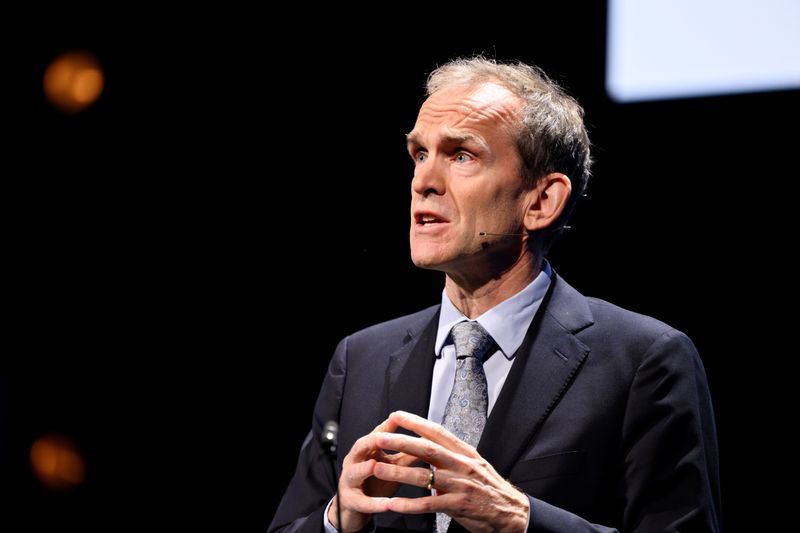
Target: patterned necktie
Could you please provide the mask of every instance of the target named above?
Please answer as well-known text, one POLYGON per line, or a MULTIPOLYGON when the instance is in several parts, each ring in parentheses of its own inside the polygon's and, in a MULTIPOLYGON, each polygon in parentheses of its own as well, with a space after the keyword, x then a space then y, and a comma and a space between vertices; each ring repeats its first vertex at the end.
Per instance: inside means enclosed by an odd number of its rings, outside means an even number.
MULTIPOLYGON (((456 350, 457 363, 453 388, 445 409, 443 426, 464 441, 476 448, 486 423, 488 402, 487 382, 483 367, 483 360, 492 353, 492 349, 497 345, 481 325, 476 322, 461 322, 453 327, 451 334, 456 350)), ((437 533, 446 532, 452 518, 444 513, 437 513, 437 533)))

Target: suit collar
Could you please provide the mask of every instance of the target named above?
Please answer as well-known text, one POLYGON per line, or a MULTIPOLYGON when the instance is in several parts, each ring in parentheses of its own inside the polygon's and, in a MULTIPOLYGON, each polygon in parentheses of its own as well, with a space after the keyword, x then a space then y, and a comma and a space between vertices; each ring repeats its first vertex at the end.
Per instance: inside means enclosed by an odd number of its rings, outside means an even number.
POLYGON ((594 319, 586 298, 554 272, 553 277, 552 297, 546 306, 546 312, 552 319, 562 326, 564 331, 574 334, 594 323, 594 319))
POLYGON ((585 298, 562 279, 554 274, 549 291, 532 322, 496 404, 489 418, 478 448, 479 453, 503 476, 507 476, 542 424, 557 403, 589 353, 589 348, 573 335, 593 323, 592 315, 585 298))
MULTIPOLYGON (((542 269, 534 280, 519 292, 490 309, 474 319, 490 334, 499 347, 502 353, 508 360, 512 360, 524 340, 526 332, 551 283, 552 269, 546 260, 542 269)), ((443 347, 450 342, 450 331, 455 324, 468 320, 449 299, 446 290, 442 290, 442 301, 436 340, 435 353, 437 357, 441 357, 443 347)))

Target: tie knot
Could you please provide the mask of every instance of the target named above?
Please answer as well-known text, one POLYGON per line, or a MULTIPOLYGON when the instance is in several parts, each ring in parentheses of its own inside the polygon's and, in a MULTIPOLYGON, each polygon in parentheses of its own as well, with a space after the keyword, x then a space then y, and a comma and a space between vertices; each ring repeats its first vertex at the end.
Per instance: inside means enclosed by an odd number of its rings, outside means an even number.
POLYGON ((482 362, 490 352, 490 350, 494 345, 494 341, 487 331, 477 322, 461 322, 452 328, 451 333, 458 358, 469 357, 473 357, 482 362))

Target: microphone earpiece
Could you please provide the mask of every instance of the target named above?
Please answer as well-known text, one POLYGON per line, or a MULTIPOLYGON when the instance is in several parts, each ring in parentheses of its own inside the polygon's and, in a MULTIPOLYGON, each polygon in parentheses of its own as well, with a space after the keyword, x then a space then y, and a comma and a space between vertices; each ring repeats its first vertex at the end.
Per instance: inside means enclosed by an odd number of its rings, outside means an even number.
MULTIPOLYGON (((483 232, 479 232, 479 236, 523 236, 530 235, 527 233, 499 233, 483 232)), ((559 229, 559 231, 564 231, 572 229, 572 227, 566 225, 559 229)))

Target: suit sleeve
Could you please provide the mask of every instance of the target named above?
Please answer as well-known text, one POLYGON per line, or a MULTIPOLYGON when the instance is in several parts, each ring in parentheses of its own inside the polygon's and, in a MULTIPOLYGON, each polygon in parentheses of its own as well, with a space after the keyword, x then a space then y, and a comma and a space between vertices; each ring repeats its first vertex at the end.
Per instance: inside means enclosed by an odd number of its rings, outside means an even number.
POLYGON ((672 329, 655 342, 644 358, 632 383, 623 430, 624 470, 625 474, 623 492, 626 501, 624 521, 632 531, 719 531, 719 484, 717 446, 713 411, 705 373, 695 347, 685 335, 672 329))
POLYGON ((311 429, 302 446, 299 456, 296 470, 274 516, 267 532, 295 532, 324 533, 323 514, 335 491, 338 474, 334 475, 332 463, 320 445, 320 435, 325 423, 330 420, 338 421, 345 380, 346 366, 347 339, 343 339, 338 345, 330 364, 315 406, 311 429))
MULTIPOLYGON (((704 369, 694 345, 684 334, 672 329, 657 339, 646 352, 632 380, 623 422, 621 448, 621 482, 617 489, 623 508, 622 514, 623 532, 716 532, 720 531, 719 484, 717 446, 713 410, 704 369)), ((616 530, 592 524, 573 514, 531 497, 530 532, 604 532, 616 530)))

